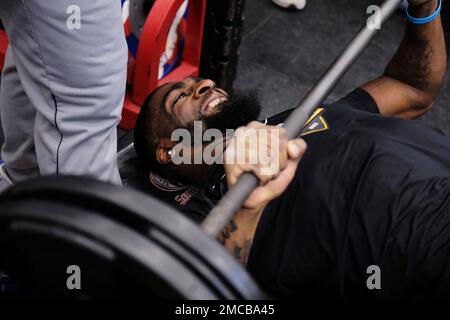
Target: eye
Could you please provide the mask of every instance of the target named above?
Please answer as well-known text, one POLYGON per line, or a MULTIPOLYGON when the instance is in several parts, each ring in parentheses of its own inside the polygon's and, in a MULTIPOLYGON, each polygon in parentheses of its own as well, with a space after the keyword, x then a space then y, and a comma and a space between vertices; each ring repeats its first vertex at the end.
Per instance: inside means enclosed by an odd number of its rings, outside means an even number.
POLYGON ((187 96, 186 95, 185 93, 181 93, 175 100, 173 104, 174 105, 178 102, 183 98, 187 96))

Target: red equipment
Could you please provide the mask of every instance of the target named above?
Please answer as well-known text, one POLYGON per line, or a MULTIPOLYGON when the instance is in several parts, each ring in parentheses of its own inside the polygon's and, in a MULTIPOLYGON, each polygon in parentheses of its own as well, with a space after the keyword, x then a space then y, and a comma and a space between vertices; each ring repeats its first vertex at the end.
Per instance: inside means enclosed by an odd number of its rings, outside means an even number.
POLYGON ((0 30, 0 71, 3 69, 6 52, 8 45, 8 39, 4 30, 0 30))
POLYGON ((179 81, 189 76, 198 76, 201 54, 201 50, 206 4, 206 0, 189 0, 187 33, 185 39, 185 46, 183 56, 178 66, 162 79, 158 81, 158 74, 160 58, 165 49, 167 37, 171 25, 179 8, 182 4, 184 0, 158 0, 154 4, 144 25, 140 39, 134 71, 134 78, 131 92, 127 91, 120 126, 125 129, 130 129, 134 128, 136 120, 140 107, 149 93, 159 86, 165 83, 175 81, 179 81))

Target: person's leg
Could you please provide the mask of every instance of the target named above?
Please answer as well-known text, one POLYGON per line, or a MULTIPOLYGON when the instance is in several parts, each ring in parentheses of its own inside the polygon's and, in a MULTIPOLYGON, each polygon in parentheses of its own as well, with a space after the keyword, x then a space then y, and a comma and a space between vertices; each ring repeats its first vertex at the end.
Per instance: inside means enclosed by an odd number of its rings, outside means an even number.
POLYGON ((0 7, 6 30, 10 39, 16 66, 23 88, 37 112, 34 129, 36 154, 41 174, 65 174, 91 176, 102 180, 120 183, 116 159, 116 127, 119 122, 125 90, 127 55, 127 50, 121 17, 120 1, 106 0, 77 0, 75 4, 72 0, 50 0, 46 1, 34 0, 21 1, 15 0, 3 0, 0 7))
POLYGON ((23 90, 15 64, 11 48, 8 48, 2 74, 0 92, 0 117, 4 134, 4 142, 1 152, 1 159, 6 163, 0 172, 0 178, 9 184, 11 179, 15 182, 21 181, 39 174, 39 171, 34 146, 34 124, 36 115, 36 111, 23 90))

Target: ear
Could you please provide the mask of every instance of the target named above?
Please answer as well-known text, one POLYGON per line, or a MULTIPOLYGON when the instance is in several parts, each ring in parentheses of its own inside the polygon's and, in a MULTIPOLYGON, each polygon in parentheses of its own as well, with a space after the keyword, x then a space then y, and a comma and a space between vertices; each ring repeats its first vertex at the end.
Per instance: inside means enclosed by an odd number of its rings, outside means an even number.
POLYGON ((164 138, 160 140, 156 150, 156 157, 157 161, 161 164, 167 164, 171 162, 171 156, 169 153, 176 144, 176 142, 169 140, 171 139, 164 138))

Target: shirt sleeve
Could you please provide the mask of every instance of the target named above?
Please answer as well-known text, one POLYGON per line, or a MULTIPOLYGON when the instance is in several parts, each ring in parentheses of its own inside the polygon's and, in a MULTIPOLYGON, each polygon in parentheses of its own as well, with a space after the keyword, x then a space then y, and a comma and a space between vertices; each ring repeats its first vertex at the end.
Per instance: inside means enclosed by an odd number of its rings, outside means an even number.
POLYGON ((343 98, 337 103, 339 103, 352 108, 362 111, 379 114, 380 112, 378 107, 375 101, 369 93, 362 89, 358 88, 343 98))

